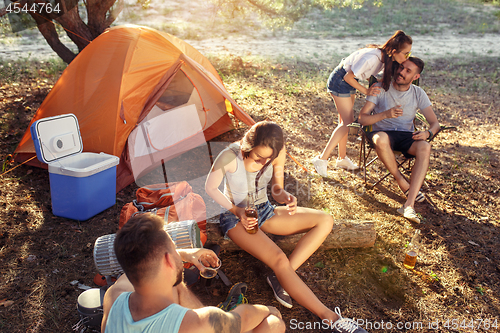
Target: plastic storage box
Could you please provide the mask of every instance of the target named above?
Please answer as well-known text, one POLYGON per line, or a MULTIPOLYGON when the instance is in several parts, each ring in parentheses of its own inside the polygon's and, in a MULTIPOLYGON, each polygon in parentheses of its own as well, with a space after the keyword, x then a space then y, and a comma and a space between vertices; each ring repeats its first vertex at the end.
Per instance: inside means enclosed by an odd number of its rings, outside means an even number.
POLYGON ((76 116, 71 114, 56 116, 41 119, 32 124, 30 128, 38 159, 48 165, 52 206, 53 215, 78 220, 86 220, 112 206, 116 203, 116 166, 119 162, 119 157, 103 153, 82 153, 83 145, 76 116))

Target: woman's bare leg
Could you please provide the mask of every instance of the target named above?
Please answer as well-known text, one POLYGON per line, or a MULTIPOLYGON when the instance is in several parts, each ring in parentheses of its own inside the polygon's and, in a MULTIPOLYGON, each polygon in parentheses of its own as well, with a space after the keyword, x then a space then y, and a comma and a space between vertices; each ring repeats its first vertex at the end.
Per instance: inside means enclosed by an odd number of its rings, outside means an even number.
MULTIPOLYGON (((346 156, 346 150, 348 138, 348 130, 347 132, 341 139, 338 144, 338 158, 343 160, 346 156)), ((350 121, 348 118, 346 122, 346 126, 354 121, 354 113, 353 108, 355 100, 355 94, 351 95, 351 103, 352 107, 351 112, 352 117, 350 121)), ((340 113, 339 114, 339 124, 344 122, 341 118, 340 113)))
POLYGON ((331 231, 333 224, 333 220, 331 216, 318 210, 302 207, 298 207, 294 215, 289 215, 286 207, 277 207, 275 210, 275 215, 263 224, 262 230, 269 233, 279 235, 290 235, 305 232, 307 232, 299 241, 289 258, 290 264, 294 270, 298 269, 320 246, 331 231))
POLYGON ((234 228, 228 231, 229 237, 239 246, 253 256, 267 265, 273 270, 281 285, 290 295, 294 299, 300 304, 322 319, 327 319, 335 322, 339 317, 333 311, 327 308, 298 276, 283 251, 261 230, 254 234, 248 234, 242 225, 239 222, 234 228))
POLYGON ((339 97, 332 95, 339 115, 339 124, 333 132, 329 140, 327 145, 320 156, 320 158, 325 160, 329 158, 335 146, 339 145, 339 153, 339 157, 345 157, 348 129, 347 125, 353 122, 354 118, 353 111, 353 101, 352 97, 339 97), (343 142, 341 147, 341 142, 343 142), (340 154, 343 153, 343 156, 340 154))

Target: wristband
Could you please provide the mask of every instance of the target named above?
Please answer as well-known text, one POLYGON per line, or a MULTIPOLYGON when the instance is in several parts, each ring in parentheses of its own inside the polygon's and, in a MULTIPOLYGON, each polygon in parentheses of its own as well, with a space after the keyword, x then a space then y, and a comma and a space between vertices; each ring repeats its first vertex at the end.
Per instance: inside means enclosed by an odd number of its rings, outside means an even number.
POLYGON ((432 131, 431 130, 427 130, 427 131, 430 135, 428 139, 426 140, 428 141, 432 140, 432 139, 434 135, 432 131))

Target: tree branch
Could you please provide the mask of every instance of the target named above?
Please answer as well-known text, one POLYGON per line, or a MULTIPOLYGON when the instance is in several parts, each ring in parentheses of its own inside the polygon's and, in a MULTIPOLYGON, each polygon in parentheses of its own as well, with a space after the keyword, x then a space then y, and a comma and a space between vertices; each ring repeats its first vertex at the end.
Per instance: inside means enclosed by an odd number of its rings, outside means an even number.
POLYGON ((50 20, 50 19, 39 14, 35 13, 29 12, 35 21, 40 32, 46 40, 49 45, 60 58, 68 64, 77 56, 59 40, 59 36, 56 30, 54 24, 50 20), (47 22, 47 19, 49 19, 50 22, 47 22))
POLYGON ((87 0, 88 26, 95 39, 100 34, 109 27, 108 21, 107 14, 110 9, 117 0, 87 0))
POLYGON ((279 13, 274 10, 271 9, 253 0, 245 0, 249 3, 261 11, 271 16, 277 16, 279 13))
MULTIPOLYGON (((77 1, 68 11, 66 4, 72 5, 71 3, 72 0, 64 4, 65 14, 55 19, 67 32, 68 37, 75 43, 80 51, 84 49, 89 43, 91 41, 95 38, 90 31, 88 26, 83 22, 78 12, 77 1)), ((62 3, 66 1, 61 1, 62 3)))
POLYGON ((113 8, 111 7, 106 18, 106 20, 105 22, 107 26, 111 26, 111 25, 116 19, 119 14, 120 14, 124 7, 123 2, 122 0, 118 0, 117 3, 117 5, 113 8))

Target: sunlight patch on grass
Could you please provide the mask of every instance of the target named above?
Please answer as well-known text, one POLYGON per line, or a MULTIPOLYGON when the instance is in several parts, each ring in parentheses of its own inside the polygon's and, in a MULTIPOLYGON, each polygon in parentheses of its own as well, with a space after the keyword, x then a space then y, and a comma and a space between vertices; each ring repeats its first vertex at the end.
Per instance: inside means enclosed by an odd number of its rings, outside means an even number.
POLYGON ((67 65, 59 58, 53 58, 47 61, 31 60, 28 58, 23 59, 6 61, 0 59, 0 82, 11 83, 18 82, 22 79, 53 79, 58 78, 67 65))
POLYGON ((301 37, 331 38, 336 37, 386 35, 392 34, 395 30, 400 29, 411 35, 440 33, 448 29, 454 30, 458 33, 496 33, 500 31, 500 24, 496 14, 479 4, 449 0, 415 0, 411 1, 399 0, 383 0, 385 1, 372 3, 366 2, 360 9, 346 8, 339 8, 323 12, 319 10, 311 12, 307 17, 297 22, 292 32, 301 37))

